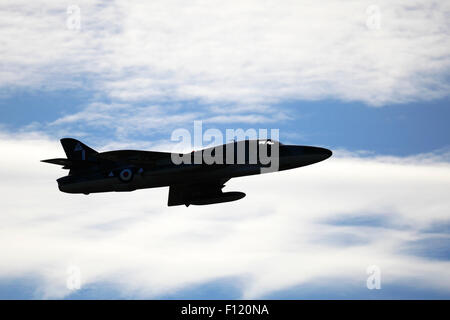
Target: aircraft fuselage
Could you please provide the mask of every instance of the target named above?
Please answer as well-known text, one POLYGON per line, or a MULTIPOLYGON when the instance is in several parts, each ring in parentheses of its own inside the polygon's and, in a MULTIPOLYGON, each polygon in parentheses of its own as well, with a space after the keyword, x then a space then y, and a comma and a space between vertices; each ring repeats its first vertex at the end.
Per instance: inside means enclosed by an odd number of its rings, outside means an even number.
POLYGON ((319 162, 328 158, 333 154, 330 150, 323 148, 308 146, 284 145, 276 141, 266 140, 249 140, 234 142, 184 154, 128 150, 112 151, 99 153, 78 141, 74 139, 66 138, 61 141, 68 158, 43 160, 49 163, 63 165, 65 169, 70 169, 69 175, 57 179, 59 190, 68 193, 80 193, 85 194, 116 191, 117 192, 160 187, 170 187, 168 205, 210 204, 238 200, 246 195, 241 192, 221 192, 225 182, 232 178, 286 170, 304 166, 319 162))

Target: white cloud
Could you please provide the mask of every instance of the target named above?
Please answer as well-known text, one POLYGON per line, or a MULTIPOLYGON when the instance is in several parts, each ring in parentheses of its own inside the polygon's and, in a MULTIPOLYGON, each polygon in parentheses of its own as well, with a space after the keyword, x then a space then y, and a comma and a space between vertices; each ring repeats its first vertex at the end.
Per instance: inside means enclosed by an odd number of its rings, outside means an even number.
POLYGON ((367 27, 367 8, 375 3, 368 1, 255 1, 197 1, 188 3, 176 0, 143 2, 119 1, 78 1, 81 11, 81 31, 68 30, 66 26, 66 6, 58 1, 47 2, 3 1, 0 7, 0 38, 2 42, 0 84, 4 92, 15 87, 55 89, 69 87, 89 88, 118 100, 159 101, 199 100, 209 103, 267 104, 292 99, 337 99, 347 101, 362 101, 371 105, 382 105, 420 100, 430 100, 447 96, 449 91, 448 75, 450 68, 449 50, 450 36, 449 26, 450 6, 449 1, 375 1, 381 13, 380 28, 373 30, 367 27))
POLYGON ((53 131, 59 130, 60 136, 86 130, 111 130, 118 140, 129 140, 130 136, 152 136, 163 133, 170 136, 170 132, 177 128, 184 127, 200 119, 205 125, 230 123, 247 124, 270 123, 279 122, 290 118, 285 112, 263 106, 242 106, 236 105, 227 109, 216 106, 182 105, 178 104, 154 105, 146 105, 140 106, 128 104, 89 103, 79 112, 63 116, 51 122, 37 124, 33 127, 27 127, 23 128, 46 131, 53 131))
POLYGON ((2 196, 0 207, 0 277, 9 278, 33 275, 42 281, 36 297, 62 297, 70 293, 66 287, 67 267, 72 264, 81 267, 83 286, 101 281, 118 286, 121 292, 142 297, 153 297, 224 277, 240 278, 242 296, 246 298, 260 297, 273 291, 331 278, 345 279, 365 288, 367 266, 375 264, 382 269, 382 286, 386 287, 397 281, 405 281, 417 286, 440 289, 450 292, 449 260, 433 260, 402 251, 402 247, 427 236, 421 231, 438 223, 448 222, 450 205, 448 190, 450 183, 450 164, 436 158, 426 162, 412 158, 362 158, 345 154, 311 166, 285 172, 235 179, 227 183, 226 190, 240 190, 247 193, 247 197, 237 202, 201 207, 167 207, 167 189, 142 190, 129 193, 94 194, 89 196, 64 194, 58 191, 54 180, 65 173, 56 166, 40 163, 40 159, 63 156, 63 151, 56 143, 38 135, 10 136, 2 133, 0 140, 2 155, 0 162, 0 192, 2 196), (344 220, 355 216, 387 220, 387 225, 376 226, 327 223, 339 219, 344 220))

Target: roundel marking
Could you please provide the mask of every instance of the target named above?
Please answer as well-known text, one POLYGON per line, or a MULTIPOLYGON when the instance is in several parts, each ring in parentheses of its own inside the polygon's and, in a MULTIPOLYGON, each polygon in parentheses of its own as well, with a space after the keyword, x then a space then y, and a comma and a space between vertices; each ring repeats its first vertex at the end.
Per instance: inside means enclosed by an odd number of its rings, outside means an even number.
POLYGON ((131 170, 129 169, 125 169, 120 172, 119 176, 121 180, 126 182, 131 180, 133 175, 131 170))

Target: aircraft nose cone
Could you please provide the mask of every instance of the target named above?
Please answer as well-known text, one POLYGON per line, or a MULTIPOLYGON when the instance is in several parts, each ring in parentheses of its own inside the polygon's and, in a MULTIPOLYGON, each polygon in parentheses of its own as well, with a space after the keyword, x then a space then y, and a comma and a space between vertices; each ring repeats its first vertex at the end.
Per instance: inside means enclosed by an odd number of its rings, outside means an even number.
POLYGON ((309 146, 286 146, 281 152, 282 157, 284 160, 283 162, 286 167, 294 167, 303 166, 319 162, 329 158, 332 154, 331 150, 325 148, 309 146))
POLYGON ((313 158, 318 162, 327 159, 332 156, 332 151, 328 149, 319 147, 311 147, 307 146, 309 147, 304 147, 304 153, 313 158))
POLYGON ((332 151, 328 149, 324 148, 316 148, 319 149, 318 152, 318 153, 323 159, 323 160, 327 159, 332 156, 332 151))

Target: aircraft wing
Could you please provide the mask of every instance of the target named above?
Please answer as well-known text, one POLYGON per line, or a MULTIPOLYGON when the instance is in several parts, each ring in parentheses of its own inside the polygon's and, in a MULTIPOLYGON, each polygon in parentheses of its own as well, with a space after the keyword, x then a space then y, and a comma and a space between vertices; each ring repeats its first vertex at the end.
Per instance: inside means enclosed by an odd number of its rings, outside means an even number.
POLYGON ((189 206, 190 204, 203 205, 238 200, 244 197, 246 193, 238 192, 229 192, 223 193, 221 189, 225 186, 224 183, 230 179, 228 177, 220 180, 208 181, 193 184, 171 185, 169 191, 168 206, 184 205, 189 206))

